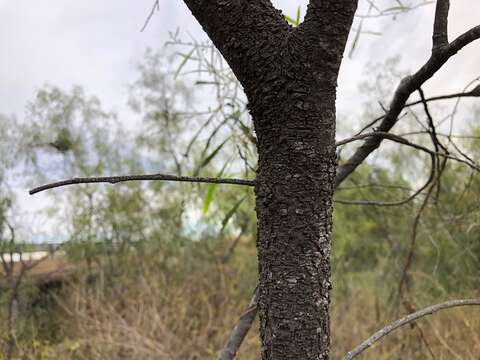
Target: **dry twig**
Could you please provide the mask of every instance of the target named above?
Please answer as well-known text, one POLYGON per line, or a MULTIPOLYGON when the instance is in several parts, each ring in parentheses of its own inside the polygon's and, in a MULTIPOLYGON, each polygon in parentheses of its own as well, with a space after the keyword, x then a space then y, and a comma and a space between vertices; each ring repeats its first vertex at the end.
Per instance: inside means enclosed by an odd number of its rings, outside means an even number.
POLYGON ((463 300, 453 300, 431 306, 410 314, 394 322, 378 331, 354 349, 349 352, 345 355, 344 360, 351 360, 359 355, 364 351, 369 348, 375 343, 385 336, 397 329, 408 324, 412 323, 421 318, 435 313, 442 310, 455 307, 466 306, 480 305, 480 299, 467 299, 463 300))
POLYGON ((136 181, 170 181, 179 182, 202 183, 229 184, 237 185, 254 186, 256 181, 252 180, 232 179, 209 178, 180 176, 161 174, 150 174, 148 175, 129 175, 123 176, 101 177, 79 178, 75 178, 71 179, 48 184, 35 188, 29 191, 30 195, 47 190, 64 186, 77 184, 98 183, 104 183, 115 184, 123 182, 136 181))

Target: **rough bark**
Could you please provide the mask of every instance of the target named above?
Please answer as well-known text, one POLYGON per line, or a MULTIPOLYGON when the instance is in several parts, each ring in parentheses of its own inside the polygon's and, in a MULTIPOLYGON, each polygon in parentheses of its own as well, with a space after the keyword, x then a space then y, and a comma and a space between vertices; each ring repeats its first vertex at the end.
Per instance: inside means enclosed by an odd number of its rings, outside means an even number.
POLYGON ((330 263, 332 216, 332 200, 336 168, 335 143, 335 105, 337 77, 346 41, 357 4, 356 0, 331 1, 311 0, 304 22, 299 28, 291 28, 268 0, 247 1, 243 0, 184 0, 228 63, 243 86, 249 101, 249 109, 254 121, 259 158, 256 185, 256 207, 258 224, 259 300, 260 331, 262 343, 262 359, 329 359, 330 349, 329 310, 331 284, 330 279, 330 263))

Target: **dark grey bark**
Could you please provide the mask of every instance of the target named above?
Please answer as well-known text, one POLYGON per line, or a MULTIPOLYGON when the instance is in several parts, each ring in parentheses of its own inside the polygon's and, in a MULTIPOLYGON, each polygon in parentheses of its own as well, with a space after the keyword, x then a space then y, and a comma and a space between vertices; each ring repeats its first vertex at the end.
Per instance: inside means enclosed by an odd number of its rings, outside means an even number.
POLYGON ((258 221, 259 301, 260 328, 263 359, 329 359, 330 350, 329 309, 330 297, 330 261, 332 218, 332 200, 336 168, 335 143, 335 105, 337 77, 345 45, 357 4, 356 0, 311 1, 303 24, 296 29, 288 25, 279 11, 274 8, 269 0, 185 0, 185 2, 227 61, 243 86, 249 101, 249 109, 254 121, 259 158, 256 185, 256 208, 258 221))

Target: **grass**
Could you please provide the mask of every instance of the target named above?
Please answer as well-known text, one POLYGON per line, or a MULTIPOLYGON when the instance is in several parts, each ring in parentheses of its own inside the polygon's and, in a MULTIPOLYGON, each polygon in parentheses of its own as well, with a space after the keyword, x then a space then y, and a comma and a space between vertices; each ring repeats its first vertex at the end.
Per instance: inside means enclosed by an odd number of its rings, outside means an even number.
MULTIPOLYGON (((256 280, 255 252, 251 243, 242 242, 230 262, 223 264, 219 255, 200 243, 186 249, 137 251, 129 251, 113 258, 98 259, 95 267, 96 277, 93 283, 88 270, 79 274, 60 290, 53 293, 54 301, 40 316, 30 316, 18 330, 18 359, 176 359, 183 360, 214 359, 247 304, 256 280), (56 328, 53 339, 45 329, 45 318, 52 320, 47 325, 56 328)), ((450 359, 477 360, 480 353, 480 310, 475 308, 459 308, 445 311, 393 333, 362 355, 361 359, 432 359, 450 359)), ((378 329, 406 313, 393 291, 397 283, 380 282, 380 271, 350 274, 334 274, 340 286, 332 291, 332 359, 338 359, 378 329)), ((418 277, 411 291, 418 307, 459 297, 471 297, 478 294, 447 294, 448 298, 437 298, 421 291, 430 280, 426 277, 418 277)), ((257 322, 240 349, 237 359, 259 359, 260 348, 257 322)))

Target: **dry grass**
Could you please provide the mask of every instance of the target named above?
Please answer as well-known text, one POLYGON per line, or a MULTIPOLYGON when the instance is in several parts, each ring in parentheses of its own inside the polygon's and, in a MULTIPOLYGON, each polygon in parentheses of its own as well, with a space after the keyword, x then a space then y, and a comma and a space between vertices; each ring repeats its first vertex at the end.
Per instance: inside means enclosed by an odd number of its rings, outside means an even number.
MULTIPOLYGON (((480 314, 479 308, 470 307, 447 310, 421 320, 414 326, 407 326, 389 335, 364 353, 359 359, 397 360, 404 359, 449 359, 478 360, 480 352, 480 314)), ((406 312, 401 305, 387 304, 370 289, 358 288, 353 291, 348 298, 335 298, 332 317, 333 346, 333 359, 341 359, 343 355, 382 327, 404 315, 406 312)), ((438 299, 421 305, 425 306, 447 299, 438 299)))
MULTIPOLYGON (((25 345, 24 359, 147 359, 175 359, 186 360, 213 359, 248 302, 255 283, 256 268, 254 251, 245 245, 229 264, 222 264, 211 257, 203 255, 193 259, 191 254, 186 253, 173 257, 166 256, 159 261, 132 254, 122 260, 129 265, 114 274, 105 266, 105 271, 100 272, 94 284, 87 282, 88 274, 79 277, 70 283, 57 298, 60 310, 56 315, 65 323, 63 342, 46 346, 45 356, 34 355, 31 343, 25 345), (248 258, 253 260, 249 263, 244 260, 248 258)), ((480 311, 476 308, 465 308, 446 311, 418 323, 426 341, 420 339, 418 327, 407 327, 392 334, 378 345, 364 353, 362 359, 432 359, 430 351, 439 359, 479 360, 480 350, 480 311)), ((387 302, 388 296, 380 294, 379 285, 375 285, 372 274, 365 274, 363 282, 352 280, 347 290, 334 290, 332 306, 333 359, 338 359, 379 328, 406 313, 395 301, 387 302)), ((257 323, 241 348, 238 359, 258 359, 259 348, 257 323)), ((446 300, 445 298, 433 300, 424 297, 421 306, 446 300)))

